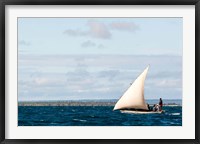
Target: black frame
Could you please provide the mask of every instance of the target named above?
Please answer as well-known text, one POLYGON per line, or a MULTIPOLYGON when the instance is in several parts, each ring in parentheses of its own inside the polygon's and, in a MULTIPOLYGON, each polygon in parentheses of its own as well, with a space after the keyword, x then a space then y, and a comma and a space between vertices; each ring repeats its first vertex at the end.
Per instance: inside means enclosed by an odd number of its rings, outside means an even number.
POLYGON ((51 144, 56 143, 67 143, 71 144, 80 143, 95 144, 93 143, 100 144, 121 144, 119 143, 128 144, 144 144, 148 143, 157 144, 163 143, 164 144, 200 144, 200 132, 199 134, 200 127, 199 123, 200 119, 200 104, 198 84, 199 84, 199 79, 197 74, 199 73, 199 63, 200 57, 198 57, 200 53, 199 48, 200 50, 200 0, 112 0, 55 0, 0 0, 0 14, 1 12, 0 21, 0 45, 1 43, 0 50, 0 69, 1 67, 0 80, 1 83, 0 88, 0 143, 14 143, 18 144, 25 143, 34 143, 41 144, 46 143, 51 144), (195 5, 195 74, 195 131, 195 139, 137 139, 89 139, 52 139, 26 139, 28 140, 22 139, 5 139, 5 81, 5 54, 6 56, 5 49, 5 5, 195 5))

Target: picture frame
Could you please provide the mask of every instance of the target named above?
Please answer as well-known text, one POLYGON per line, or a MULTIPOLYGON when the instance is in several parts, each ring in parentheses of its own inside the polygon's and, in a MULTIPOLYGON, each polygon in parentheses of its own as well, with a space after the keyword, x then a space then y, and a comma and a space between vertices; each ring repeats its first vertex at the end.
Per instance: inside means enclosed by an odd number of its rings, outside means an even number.
POLYGON ((104 144, 124 143, 128 144, 133 143, 137 144, 156 143, 164 143, 168 144, 169 143, 173 144, 177 143, 184 144, 191 144, 195 143, 196 144, 200 143, 200 138, 199 133, 200 127, 199 123, 200 119, 199 116, 200 108, 199 103, 200 103, 198 86, 199 84, 199 80, 198 76, 199 70, 199 55, 200 41, 199 37, 200 33, 200 4, 199 0, 149 0, 151 1, 145 0, 126 0, 122 1, 118 0, 113 1, 97 0, 94 1, 90 0, 76 0, 72 1, 68 0, 61 0, 57 1, 53 0, 43 0, 39 1, 29 0, 2 0, 0 8, 1 10, 0 24, 1 26, 0 32, 1 36, 0 35, 1 51, 0 49, 1 57, 1 81, 0 112, 0 142, 3 143, 42 143, 73 143, 100 143, 104 144), (6 131, 5 127, 6 123, 5 118, 5 109, 6 105, 5 101, 6 97, 6 91, 7 87, 5 78, 7 73, 6 68, 6 56, 7 56, 5 43, 6 39, 6 35, 5 31, 6 25, 5 26, 6 13, 5 15, 7 5, 25 5, 23 6, 30 5, 120 5, 172 5, 170 6, 177 5, 195 5, 195 74, 195 131, 195 139, 6 139, 5 137, 6 131))

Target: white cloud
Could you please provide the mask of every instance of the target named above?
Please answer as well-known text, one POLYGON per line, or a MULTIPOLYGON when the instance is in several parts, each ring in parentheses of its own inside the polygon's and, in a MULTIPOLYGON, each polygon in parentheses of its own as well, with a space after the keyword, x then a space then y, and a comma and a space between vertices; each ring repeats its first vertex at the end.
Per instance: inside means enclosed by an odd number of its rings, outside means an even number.
POLYGON ((88 29, 89 30, 72 29, 68 29, 63 32, 65 34, 66 34, 70 36, 88 36, 93 38, 104 39, 110 39, 112 36, 112 30, 117 30, 122 31, 133 32, 139 29, 139 26, 132 22, 113 22, 106 25, 105 23, 94 20, 89 20, 86 25, 88 29))
POLYGON ((88 35, 88 32, 85 32, 77 29, 75 30, 70 29, 66 30, 62 33, 65 34, 66 34, 70 36, 83 36, 88 35))
POLYGON ((89 27, 89 32, 88 32, 92 37, 97 38, 103 39, 107 39, 111 38, 111 33, 107 27, 103 22, 93 21, 88 21, 88 24, 87 24, 89 27))
POLYGON ((71 29, 68 29, 63 32, 63 34, 66 34, 70 36, 88 36, 93 38, 104 39, 109 39, 111 37, 111 33, 104 23, 96 21, 88 21, 87 25, 86 25, 88 28, 88 30, 71 29))
POLYGON ((173 88, 174 87, 178 88, 176 87, 181 87, 182 85, 182 81, 179 79, 164 79, 160 81, 158 81, 156 82, 156 86, 161 87, 167 88, 169 87, 173 88))
POLYGON ((36 78, 35 81, 36 84, 39 85, 44 85, 49 83, 49 80, 45 78, 36 78))
POLYGON ((84 42, 80 45, 83 47, 86 48, 92 47, 90 48, 95 48, 102 49, 106 47, 102 44, 97 44, 91 41, 92 40, 88 40, 84 42))
POLYGON ((81 46, 86 48, 89 47, 95 47, 97 45, 95 43, 90 41, 90 40, 86 41, 81 44, 81 46))
POLYGON ((139 26, 132 22, 112 22, 110 25, 111 28, 115 30, 126 31, 131 32, 135 31, 139 29, 139 26))
POLYGON ((102 49, 106 47, 102 44, 99 44, 98 47, 100 49, 102 49))
POLYGON ((174 57, 172 61, 168 61, 173 57, 165 56, 160 57, 152 56, 137 56, 131 55, 129 56, 115 55, 65 55, 37 56, 27 55, 24 57, 20 57, 19 64, 18 78, 19 82, 19 99, 26 99, 27 97, 30 99, 59 99, 63 100, 67 99, 82 98, 116 98, 120 97, 129 86, 129 85, 143 70, 151 61, 151 64, 145 84, 145 92, 152 97, 155 95, 162 95, 166 97, 180 97, 181 93, 180 89, 182 84, 180 72, 181 72, 181 61, 179 61, 180 57, 174 57), (163 75, 162 72, 166 72, 163 75))

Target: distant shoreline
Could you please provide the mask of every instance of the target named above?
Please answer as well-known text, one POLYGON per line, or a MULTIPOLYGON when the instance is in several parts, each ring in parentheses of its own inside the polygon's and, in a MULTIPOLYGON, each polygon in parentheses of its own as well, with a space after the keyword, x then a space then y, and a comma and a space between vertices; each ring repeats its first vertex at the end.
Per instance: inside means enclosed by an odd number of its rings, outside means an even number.
MULTIPOLYGON (((94 101, 89 102, 73 101, 66 101, 62 102, 18 102, 18 106, 113 106, 117 103, 115 102, 92 102, 94 101)), ((180 104, 172 103, 164 103, 163 107, 164 106, 181 106, 180 104)), ((152 106, 152 104, 149 105, 152 106)))

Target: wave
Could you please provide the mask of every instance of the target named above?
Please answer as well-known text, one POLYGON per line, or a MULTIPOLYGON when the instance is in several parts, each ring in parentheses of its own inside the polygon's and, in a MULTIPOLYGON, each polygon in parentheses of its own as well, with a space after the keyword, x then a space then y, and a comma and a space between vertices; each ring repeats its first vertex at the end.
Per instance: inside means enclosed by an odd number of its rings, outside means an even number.
POLYGON ((180 113, 173 113, 170 115, 180 115, 180 113))
POLYGON ((75 121, 87 122, 87 120, 77 119, 72 119, 75 121))

